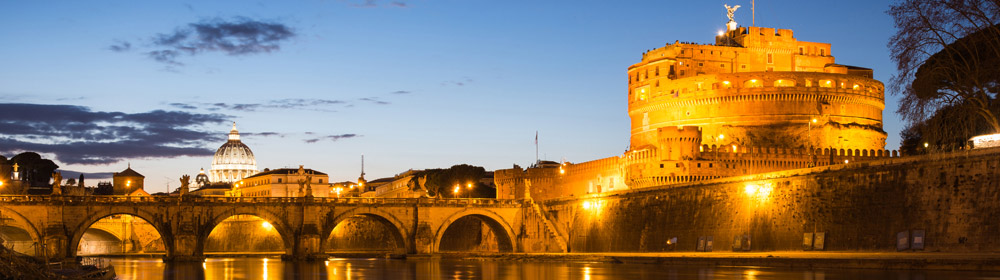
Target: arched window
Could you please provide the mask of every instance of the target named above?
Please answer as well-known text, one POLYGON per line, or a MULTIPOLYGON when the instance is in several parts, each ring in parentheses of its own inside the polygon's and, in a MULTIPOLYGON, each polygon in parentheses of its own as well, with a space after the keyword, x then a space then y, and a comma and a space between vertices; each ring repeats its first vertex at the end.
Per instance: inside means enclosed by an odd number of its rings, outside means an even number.
POLYGON ((781 79, 774 81, 774 86, 777 87, 794 87, 795 85, 795 81, 793 80, 781 79))
POLYGON ((761 80, 757 79, 751 79, 744 82, 744 87, 749 88, 756 88, 763 87, 763 83, 761 80))
POLYGON ((819 83, 819 87, 831 88, 834 87, 832 80, 820 80, 819 83))

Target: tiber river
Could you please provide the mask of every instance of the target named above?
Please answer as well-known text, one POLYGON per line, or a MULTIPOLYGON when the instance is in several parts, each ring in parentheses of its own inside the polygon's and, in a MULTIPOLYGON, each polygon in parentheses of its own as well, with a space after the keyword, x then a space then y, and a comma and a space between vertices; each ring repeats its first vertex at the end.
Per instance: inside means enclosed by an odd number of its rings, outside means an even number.
POLYGON ((816 270, 763 267, 693 266, 572 262, 532 262, 448 259, 399 260, 395 259, 333 259, 315 262, 284 262, 279 259, 259 258, 210 258, 202 263, 168 264, 154 258, 111 258, 119 279, 129 280, 188 279, 397 279, 581 279, 588 280, 621 279, 784 279, 810 280, 843 279, 856 280, 871 279, 914 280, 951 279, 1000 279, 999 272, 878 270, 866 269, 820 269, 816 270))

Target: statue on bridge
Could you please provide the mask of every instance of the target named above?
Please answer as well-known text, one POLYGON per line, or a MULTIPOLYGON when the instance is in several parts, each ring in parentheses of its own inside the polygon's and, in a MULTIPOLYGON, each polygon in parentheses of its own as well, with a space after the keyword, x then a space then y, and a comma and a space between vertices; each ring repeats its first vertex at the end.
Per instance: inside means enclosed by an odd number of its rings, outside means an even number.
POLYGON ((313 197, 311 185, 311 182, 312 176, 306 176, 306 178, 304 179, 300 179, 298 180, 299 188, 298 194, 303 197, 313 197))
POLYGON ((62 194, 61 185, 62 177, 60 172, 53 172, 52 175, 53 182, 51 195, 60 195, 62 194))
POLYGON ((181 187, 180 185, 179 192, 179 196, 183 196, 189 193, 190 176, 188 175, 183 175, 180 179, 181 187))

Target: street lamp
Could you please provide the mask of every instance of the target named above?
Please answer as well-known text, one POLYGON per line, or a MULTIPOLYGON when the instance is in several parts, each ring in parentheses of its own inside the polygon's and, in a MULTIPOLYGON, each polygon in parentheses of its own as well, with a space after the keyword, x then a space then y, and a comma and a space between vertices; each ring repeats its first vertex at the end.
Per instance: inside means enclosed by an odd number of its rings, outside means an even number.
POLYGON ((456 184, 456 185, 453 190, 453 198, 458 198, 458 194, 460 190, 460 186, 456 184))

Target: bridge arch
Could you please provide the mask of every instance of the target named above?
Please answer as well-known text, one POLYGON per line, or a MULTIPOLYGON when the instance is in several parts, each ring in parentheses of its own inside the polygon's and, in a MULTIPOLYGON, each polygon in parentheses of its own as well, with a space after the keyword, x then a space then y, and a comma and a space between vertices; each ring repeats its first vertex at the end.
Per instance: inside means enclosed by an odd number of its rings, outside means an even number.
POLYGON ((435 234, 435 238, 433 246, 435 252, 441 252, 441 246, 445 233, 453 223, 463 218, 469 217, 473 217, 477 218, 486 224, 492 231, 497 239, 498 247, 500 252, 513 252, 517 246, 513 229, 510 225, 504 218, 492 211, 484 209, 467 208, 450 216, 440 225, 435 234))
POLYGON ((388 227, 394 234, 394 241, 401 246, 404 251, 409 251, 412 245, 408 242, 406 238, 409 234, 404 224, 394 215, 386 211, 375 208, 363 207, 365 208, 358 207, 338 214, 334 214, 327 225, 322 231, 321 248, 321 252, 326 252, 329 248, 328 240, 335 228, 343 222, 353 217, 361 216, 373 218, 377 221, 388 227))
POLYGON ((174 252, 173 241, 173 237, 169 230, 169 225, 158 223, 159 219, 156 219, 157 215, 146 211, 139 210, 134 207, 114 207, 110 208, 99 209, 89 215, 75 226, 70 227, 72 230, 67 250, 69 256, 77 256, 80 243, 86 231, 96 223, 102 219, 115 215, 129 215, 143 220, 152 226, 159 235, 164 246, 166 257, 172 257, 174 252))
POLYGON ((34 253, 28 254, 36 257, 41 255, 40 253, 41 249, 39 244, 42 244, 41 234, 36 226, 26 217, 20 213, 9 208, 4 207, 0 207, 0 225, 9 226, 26 231, 30 237, 34 253), (4 222, 8 217, 13 223, 12 225, 4 222))
POLYGON ((214 214, 208 223, 202 225, 198 239, 195 252, 198 256, 204 254, 204 250, 210 235, 215 228, 225 220, 239 215, 254 216, 268 222, 281 237, 285 255, 292 255, 293 253, 295 235, 285 220, 283 215, 276 214, 270 211, 259 208, 261 207, 242 206, 214 214))

